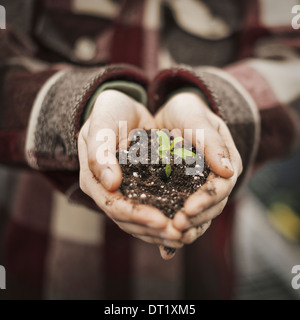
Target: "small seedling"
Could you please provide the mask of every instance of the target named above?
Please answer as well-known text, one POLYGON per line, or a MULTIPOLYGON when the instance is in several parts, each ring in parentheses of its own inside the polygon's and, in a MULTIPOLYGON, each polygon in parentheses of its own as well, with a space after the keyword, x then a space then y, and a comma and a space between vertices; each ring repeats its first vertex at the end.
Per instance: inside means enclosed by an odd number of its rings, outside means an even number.
POLYGON ((196 156, 195 153, 189 150, 182 148, 178 148, 174 149, 175 145, 178 143, 183 141, 183 137, 178 137, 174 138, 174 139, 170 145, 170 138, 164 131, 160 130, 158 131, 157 131, 159 147, 158 148, 158 154, 161 160, 165 159, 166 166, 165 169, 165 173, 167 178, 169 178, 171 174, 172 170, 169 157, 168 158, 168 153, 173 154, 171 155, 176 155, 185 160, 189 156, 196 156))

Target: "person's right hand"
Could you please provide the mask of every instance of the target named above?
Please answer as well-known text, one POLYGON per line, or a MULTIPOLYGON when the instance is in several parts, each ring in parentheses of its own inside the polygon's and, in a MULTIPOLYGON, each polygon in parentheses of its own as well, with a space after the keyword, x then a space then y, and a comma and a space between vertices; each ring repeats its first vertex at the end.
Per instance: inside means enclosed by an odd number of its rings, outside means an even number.
MULTIPOLYGON (((176 130, 183 134, 184 129, 192 129, 193 135, 184 137, 196 147, 198 142, 204 151, 205 159, 211 170, 206 182, 202 187, 193 194, 187 198, 182 209, 177 212, 173 220, 173 226, 183 233, 180 241, 185 244, 190 244, 205 233, 210 226, 213 219, 217 217, 223 210, 240 174, 242 171, 242 161, 233 139, 227 126, 221 118, 212 112, 204 100, 198 94, 187 92, 183 92, 175 95, 169 99, 156 115, 156 124, 160 129, 165 128, 171 131, 176 130), (204 137, 203 141, 197 141, 196 129, 202 129, 204 133, 204 137)), ((172 258, 172 255, 166 255, 164 246, 160 246, 161 254, 165 259, 172 258)))
POLYGON ((126 145, 128 141, 126 133, 119 130, 119 121, 126 121, 128 134, 131 130, 139 128, 148 129, 156 127, 154 119, 145 107, 128 96, 116 90, 108 90, 103 92, 98 96, 90 116, 81 129, 78 140, 78 148, 80 167, 80 186, 83 191, 92 198, 95 202, 106 214, 111 219, 124 231, 144 241, 155 244, 175 248, 179 248, 184 245, 177 240, 181 238, 181 232, 174 228, 171 220, 166 217, 163 213, 154 207, 143 205, 137 205, 133 206, 132 202, 125 199, 118 189, 122 180, 122 173, 116 157, 116 151, 113 141, 120 141, 126 145), (107 144, 99 138, 99 134, 104 128, 106 135, 111 138, 107 144), (105 159, 98 151, 105 148, 105 159))

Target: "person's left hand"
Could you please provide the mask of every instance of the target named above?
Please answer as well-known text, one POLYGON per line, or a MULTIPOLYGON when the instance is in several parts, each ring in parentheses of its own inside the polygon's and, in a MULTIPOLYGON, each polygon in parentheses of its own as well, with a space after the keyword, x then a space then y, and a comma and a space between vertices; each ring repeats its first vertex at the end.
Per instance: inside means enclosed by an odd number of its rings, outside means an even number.
MULTIPOLYGON (((173 226, 177 229, 182 232, 181 242, 185 244, 189 244, 195 241, 198 237, 202 236, 209 227, 213 219, 221 213, 225 206, 229 196, 238 178, 242 171, 242 161, 228 128, 222 119, 212 112, 199 95, 187 92, 175 95, 160 109, 155 118, 156 124, 160 129, 177 130, 182 134, 185 129, 193 129, 193 135, 189 137, 184 137, 191 141, 195 147, 197 143, 196 129, 204 129, 204 151, 205 159, 211 170, 206 182, 198 191, 193 194, 186 200, 183 208, 175 216, 173 220, 173 226)), ((164 259, 169 259, 173 257, 175 251, 168 254, 163 246, 159 246, 161 254, 164 259)))

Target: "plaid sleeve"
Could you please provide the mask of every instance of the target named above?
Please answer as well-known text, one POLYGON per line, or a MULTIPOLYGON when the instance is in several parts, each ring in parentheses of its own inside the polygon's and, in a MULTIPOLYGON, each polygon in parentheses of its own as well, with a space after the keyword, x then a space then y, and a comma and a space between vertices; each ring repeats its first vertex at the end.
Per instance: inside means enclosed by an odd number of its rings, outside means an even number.
POLYGON ((132 81, 146 87, 146 80, 138 70, 132 67, 123 65, 115 65, 99 68, 67 68, 59 71, 51 70, 39 72, 32 72, 23 69, 8 73, 3 82, 1 100, 5 102, 1 104, 0 149, 0 162, 21 165, 26 164, 35 169, 42 170, 78 170, 77 136, 80 129, 83 110, 94 92, 101 84, 107 81, 118 80, 132 81))
POLYGON ((253 99, 259 111, 261 120, 261 133, 256 162, 260 164, 270 159, 285 156, 294 150, 299 147, 300 133, 300 112, 299 105, 300 89, 299 85, 300 79, 300 60, 295 59, 279 61, 275 61, 264 59, 250 59, 230 66, 225 70, 231 75, 246 89, 253 99))
POLYGON ((214 112, 220 116, 228 126, 237 147, 243 160, 244 172, 240 180, 241 182, 253 164, 260 163, 272 158, 287 155, 297 144, 299 133, 299 108, 293 108, 293 103, 300 95, 299 80, 299 73, 294 71, 300 67, 298 60, 282 63, 259 60, 246 60, 223 69, 208 67, 192 68, 184 66, 162 71, 156 78, 150 88, 150 109, 157 110, 166 100, 174 90, 187 86, 199 88, 206 97, 206 100, 214 112))
POLYGON ((81 191, 78 184, 79 176, 79 166, 77 144, 77 137, 82 124, 84 111, 95 90, 104 83, 117 80, 133 82, 146 89, 147 85, 146 79, 138 69, 127 65, 111 65, 106 67, 94 68, 66 68, 59 70, 52 68, 42 71, 33 72, 23 67, 12 67, 6 66, 2 68, 0 92, 1 96, 0 121, 0 163, 10 165, 38 170, 49 180, 54 187, 64 193, 71 200, 96 210, 98 209, 92 200, 81 191))

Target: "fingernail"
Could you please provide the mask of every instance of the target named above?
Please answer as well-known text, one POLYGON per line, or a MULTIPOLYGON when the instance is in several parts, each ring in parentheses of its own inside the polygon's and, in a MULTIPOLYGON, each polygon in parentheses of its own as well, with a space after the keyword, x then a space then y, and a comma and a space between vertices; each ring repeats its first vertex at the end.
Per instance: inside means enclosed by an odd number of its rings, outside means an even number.
POLYGON ((100 178, 101 182, 106 189, 110 189, 113 183, 113 174, 111 170, 112 169, 106 168, 102 173, 100 178))
POLYGON ((232 170, 230 171, 234 171, 231 163, 229 159, 227 158, 222 157, 221 160, 222 165, 227 169, 232 170))
POLYGON ((175 228, 182 230, 188 227, 189 223, 189 220, 187 218, 186 214, 185 214, 182 212, 177 212, 173 221, 174 223, 175 228))
POLYGON ((171 255, 175 253, 176 249, 175 248, 165 247, 164 246, 164 251, 169 255, 171 255))

